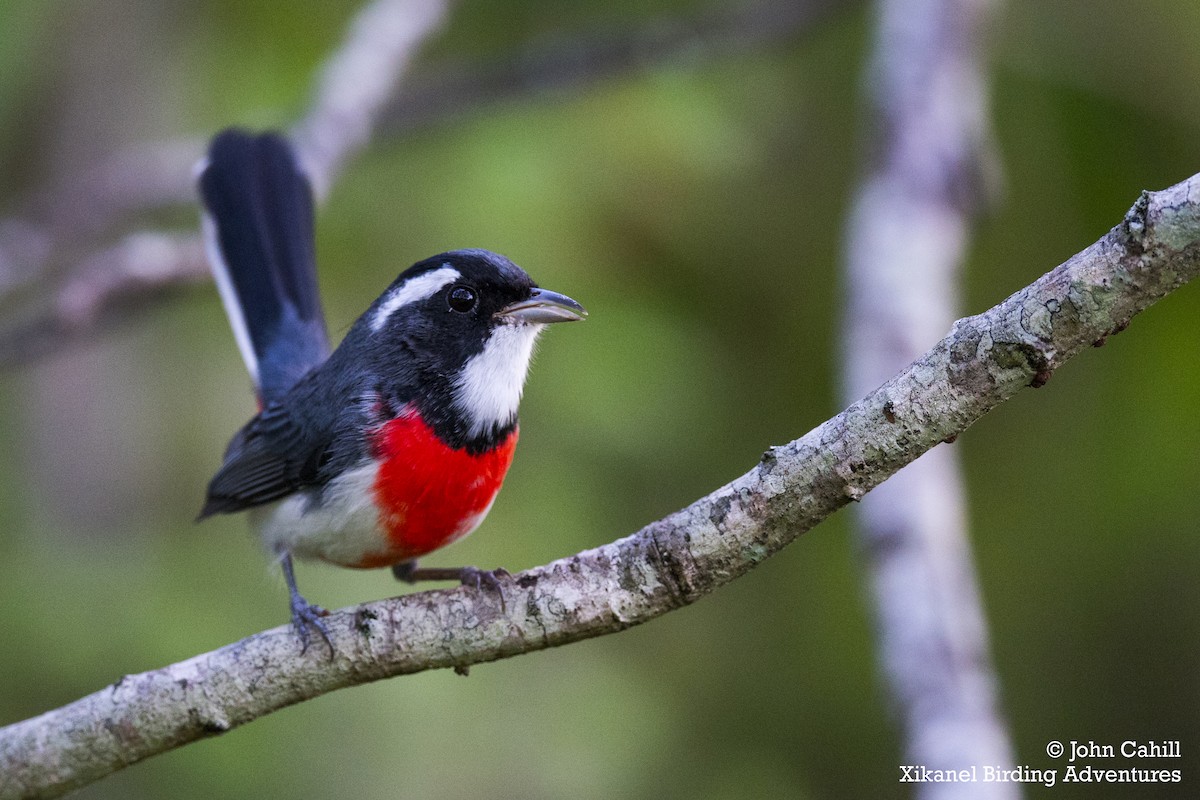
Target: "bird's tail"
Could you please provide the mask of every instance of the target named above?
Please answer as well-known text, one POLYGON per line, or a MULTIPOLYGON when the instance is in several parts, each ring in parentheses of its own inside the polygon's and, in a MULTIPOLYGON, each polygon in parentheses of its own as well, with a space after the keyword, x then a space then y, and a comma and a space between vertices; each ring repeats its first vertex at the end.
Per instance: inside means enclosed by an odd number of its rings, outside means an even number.
POLYGON ((203 222, 210 265, 240 349, 264 405, 285 393, 297 380, 329 355, 329 342, 319 296, 315 261, 312 190, 289 142, 276 132, 257 135, 230 128, 213 138, 206 159, 200 164, 198 182, 205 210, 203 222))

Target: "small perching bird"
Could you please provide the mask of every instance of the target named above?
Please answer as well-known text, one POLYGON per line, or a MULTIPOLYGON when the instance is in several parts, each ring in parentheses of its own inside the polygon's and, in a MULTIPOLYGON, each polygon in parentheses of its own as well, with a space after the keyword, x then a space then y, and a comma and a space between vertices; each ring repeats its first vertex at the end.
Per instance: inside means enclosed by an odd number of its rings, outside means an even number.
POLYGON ((341 344, 331 352, 318 291, 311 187, 290 144, 276 133, 254 135, 233 128, 216 135, 199 170, 199 188, 206 211, 203 221, 210 263, 241 352, 257 388, 260 411, 232 438, 199 517, 249 510, 267 547, 280 559, 290 592, 292 617, 306 648, 311 625, 329 641, 321 609, 308 603, 298 592, 291 559, 316 559, 356 569, 390 566, 402 581, 457 578, 465 583, 495 582, 495 575, 472 568, 417 569, 415 559, 472 533, 488 513, 511 463, 518 436, 517 410, 535 341, 546 324, 584 319, 586 311, 569 297, 539 288, 524 271, 504 257, 484 250, 458 250, 434 256, 407 268, 351 327, 341 344))

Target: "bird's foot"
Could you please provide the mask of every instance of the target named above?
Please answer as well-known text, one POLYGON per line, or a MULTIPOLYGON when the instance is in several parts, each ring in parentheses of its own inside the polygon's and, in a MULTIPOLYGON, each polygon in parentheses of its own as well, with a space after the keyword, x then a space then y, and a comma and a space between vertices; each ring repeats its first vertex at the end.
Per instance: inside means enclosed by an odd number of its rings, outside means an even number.
POLYGON ((489 590, 497 592, 503 602, 503 586, 501 580, 511 580, 512 576, 505 568, 498 568, 491 570, 484 570, 471 566, 466 566, 458 569, 458 577, 461 585, 473 586, 477 591, 485 587, 489 590))
POLYGON ((330 613, 322 607, 308 603, 300 594, 293 594, 291 602, 292 621, 300 638, 302 645, 302 654, 307 651, 310 641, 310 628, 316 630, 329 648, 331 659, 335 651, 331 637, 323 619, 330 613))
POLYGON ((309 643, 310 627, 317 630, 329 648, 331 661, 336 653, 329 632, 322 618, 328 616, 329 612, 318 606, 308 603, 299 592, 296 582, 291 554, 284 554, 280 561, 289 592, 292 621, 302 642, 302 655, 307 651, 309 643))

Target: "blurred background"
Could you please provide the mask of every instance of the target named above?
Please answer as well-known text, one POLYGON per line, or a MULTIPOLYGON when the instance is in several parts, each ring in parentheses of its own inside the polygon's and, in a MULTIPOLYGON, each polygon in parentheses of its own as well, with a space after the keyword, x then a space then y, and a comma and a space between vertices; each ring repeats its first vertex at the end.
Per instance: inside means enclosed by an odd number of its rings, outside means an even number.
MULTIPOLYGON (((489 519, 476 534, 426 562, 528 568, 625 535, 749 470, 765 447, 792 440, 835 413, 843 215, 862 169, 863 69, 872 30, 868 3, 826 1, 812 17, 743 35, 734 23, 660 58, 640 52, 607 75, 390 122, 337 180, 318 215, 318 248, 328 318, 335 340, 404 266, 446 248, 485 247, 511 256, 540 282, 583 302, 591 319, 546 335, 525 392, 520 453, 489 519)), ((908 797, 898 780, 902 748, 877 670, 869 616, 846 515, 840 513, 743 578, 694 606, 621 634, 475 668, 467 679, 442 670, 335 693, 137 765, 80 792, 86 798, 328 797, 731 798, 908 797)), ((180 660, 287 621, 286 588, 240 517, 192 522, 229 436, 253 411, 253 395, 213 286, 199 282, 123 308, 117 322, 0 371, 0 725, 33 716, 135 673, 180 660)), ((1200 291, 1188 286, 1136 319, 1128 330, 994 412, 957 440, 967 469, 970 521, 1003 702, 1021 764, 1050 768, 1049 740, 1181 739, 1185 782, 1200 778, 1200 556, 1197 454, 1200 449, 1200 291)), ((75 182, 115 154, 162 141, 195 153, 221 126, 288 127, 305 112, 318 68, 342 39, 359 3, 324 0, 0 0, 0 234, 32 223, 58 243, 42 274, 20 289, 22 259, 0 261, 0 328, 24 315, 93 248, 131 230, 195 232, 197 208, 183 197, 90 230, 88 196, 75 182)), ((1191 0, 1061 0, 1014 0, 1001 7, 992 35, 993 114, 1005 179, 1003 196, 979 226, 964 277, 965 314, 987 309, 1117 225, 1140 190, 1165 188, 1200 170, 1199 6, 1191 0)), ((435 88, 440 76, 504 69, 528 56, 689 27, 724 7, 710 2, 465 2, 424 50, 412 80, 435 88)), ((390 574, 300 565, 299 580, 308 598, 331 609, 400 592, 390 574)), ((1027 786, 1030 797, 1161 797, 1167 786, 1027 786)))

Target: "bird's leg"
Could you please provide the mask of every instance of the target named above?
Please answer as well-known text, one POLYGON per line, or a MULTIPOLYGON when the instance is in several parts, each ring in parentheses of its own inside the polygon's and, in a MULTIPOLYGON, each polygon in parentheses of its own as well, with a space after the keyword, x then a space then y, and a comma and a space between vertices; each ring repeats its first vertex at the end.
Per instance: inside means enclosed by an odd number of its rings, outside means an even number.
POLYGON ((418 568, 416 559, 393 565, 392 571, 397 580, 411 584, 423 581, 458 581, 462 584, 479 588, 484 584, 493 589, 498 589, 500 578, 512 578, 511 574, 503 568, 484 570, 471 566, 448 568, 418 568))
POLYGON ((478 590, 484 587, 496 592, 500 597, 502 610, 506 607, 501 579, 511 579, 511 575, 506 569, 482 570, 476 567, 468 566, 453 568, 418 568, 416 559, 392 565, 392 571, 397 580, 410 584, 414 584, 421 581, 457 581, 466 586, 472 586, 478 590))
POLYGON ((330 649, 331 659, 335 651, 330 636, 322 617, 329 615, 327 611, 320 607, 309 603, 299 593, 296 582, 291 555, 287 554, 282 558, 281 563, 290 595, 290 604, 293 624, 296 628, 302 643, 302 654, 306 652, 309 642, 309 626, 317 630, 330 649))

